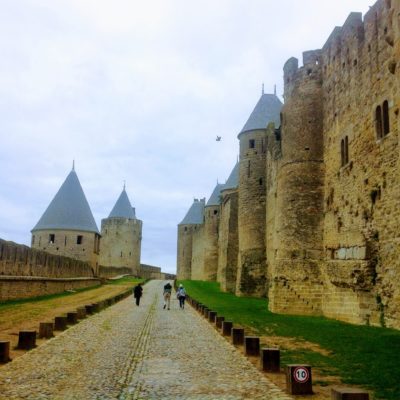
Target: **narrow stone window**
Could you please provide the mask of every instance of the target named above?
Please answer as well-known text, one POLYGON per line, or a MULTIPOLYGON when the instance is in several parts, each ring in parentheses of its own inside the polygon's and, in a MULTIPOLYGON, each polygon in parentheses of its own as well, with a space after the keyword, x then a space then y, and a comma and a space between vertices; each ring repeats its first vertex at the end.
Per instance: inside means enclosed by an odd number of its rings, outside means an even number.
POLYGON ((376 133, 377 139, 381 139, 383 135, 382 134, 382 113, 381 106, 377 106, 376 108, 375 115, 375 121, 376 133))
POLYGON ((32 246, 35 244, 35 235, 32 235, 31 247, 32 246))
POLYGON ((344 148, 345 154, 344 152, 345 160, 345 164, 348 164, 349 162, 349 149, 348 140, 348 136, 346 136, 344 142, 344 148))
POLYGON ((49 234, 49 242, 50 244, 54 244, 55 240, 55 234, 49 234))
POLYGON ((120 257, 124 256, 123 255, 123 252, 121 251, 120 257))
POLYGON ((249 148, 255 148, 255 140, 254 139, 250 139, 249 142, 249 148))
POLYGON ((384 136, 388 134, 390 132, 389 115, 389 109, 388 102, 386 99, 383 103, 383 134, 384 136))
POLYGON ((83 237, 82 235, 78 235, 77 238, 77 242, 75 242, 79 245, 81 245, 83 242, 83 237))
POLYGON ((259 185, 262 186, 263 184, 263 178, 259 178, 259 185))
POLYGON ((251 168, 250 160, 248 161, 247 172, 247 176, 250 177, 251 170, 250 166, 251 168))
POLYGON ((184 227, 184 231, 187 231, 187 227, 184 227))
POLYGON ((67 236, 65 236, 64 241, 64 246, 66 246, 67 242, 67 236))
POLYGON ((38 244, 40 248, 41 242, 41 236, 39 236, 39 243, 38 244))
POLYGON ((343 167, 345 164, 345 152, 344 145, 345 147, 344 140, 345 139, 342 139, 341 142, 341 166, 343 167))
POLYGON ((218 214, 218 210, 214 210, 214 215, 217 215, 218 214))

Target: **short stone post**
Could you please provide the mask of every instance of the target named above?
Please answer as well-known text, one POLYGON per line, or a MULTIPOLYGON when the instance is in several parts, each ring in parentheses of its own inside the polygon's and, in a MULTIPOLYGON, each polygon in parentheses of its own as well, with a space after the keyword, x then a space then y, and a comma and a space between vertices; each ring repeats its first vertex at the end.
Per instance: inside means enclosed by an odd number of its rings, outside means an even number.
POLYGON ((217 329, 220 330, 222 327, 222 323, 225 319, 225 317, 221 316, 216 316, 215 323, 217 329))
POLYGON ((213 311, 209 311, 208 315, 208 319, 210 323, 215 323, 215 319, 217 314, 217 312, 213 311))
POLYGON ((0 341, 0 363, 6 363, 10 361, 11 361, 11 359, 9 355, 10 353, 10 342, 8 341, 0 341))
POLYGON ((54 323, 52 322, 41 322, 39 326, 39 338, 51 338, 55 335, 53 333, 54 327, 54 323))
POLYGON ((260 358, 260 367, 263 371, 272 372, 280 372, 280 350, 276 348, 263 348, 261 349, 260 358))
POLYGON ((369 400, 369 394, 367 391, 360 389, 356 388, 340 387, 335 387, 331 389, 331 400, 369 400))
POLYGON ((243 345, 244 343, 244 328, 240 327, 232 327, 231 333, 232 343, 234 345, 243 345))
POLYGON ((92 305, 92 312, 95 313, 100 311, 100 305, 99 303, 95 303, 93 304, 92 305))
POLYGON ((72 325, 77 323, 78 321, 78 316, 77 312, 68 312, 67 315, 67 323, 72 325))
POLYGON ((54 330, 61 331, 65 330, 67 327, 67 317, 65 316, 56 316, 54 322, 54 330))
POLYGON ((259 356, 260 352, 260 342, 259 337, 249 336, 245 336, 244 341, 244 351, 245 355, 250 356, 259 356))
POLYGON ((87 305, 85 305, 86 314, 90 314, 89 315, 94 313, 93 309, 93 305, 91 304, 87 305))
POLYGON ((205 307, 204 306, 203 312, 203 316, 207 318, 208 318, 208 314, 209 308, 205 307))
POLYGON ((36 331, 20 331, 19 334, 19 338, 17 348, 20 349, 29 350, 35 347, 36 347, 36 331))
POLYGON ((84 307, 79 307, 75 310, 77 311, 77 315, 78 319, 82 319, 86 318, 86 308, 84 307))
POLYGON ((233 326, 233 322, 229 321, 223 321, 222 324, 222 332, 221 332, 223 336, 231 336, 231 331, 233 326))
POLYGON ((289 394, 298 395, 304 395, 313 394, 312 389, 312 381, 311 366, 307 365, 290 364, 286 366, 286 384, 287 390, 289 394))

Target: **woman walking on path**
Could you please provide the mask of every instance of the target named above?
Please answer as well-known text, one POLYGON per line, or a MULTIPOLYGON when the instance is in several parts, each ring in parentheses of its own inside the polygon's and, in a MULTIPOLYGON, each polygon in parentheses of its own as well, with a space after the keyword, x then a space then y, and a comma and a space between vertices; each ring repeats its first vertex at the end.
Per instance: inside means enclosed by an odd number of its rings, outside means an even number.
POLYGON ((179 301, 180 307, 182 309, 184 309, 184 305, 186 296, 186 293, 184 288, 182 284, 180 284, 177 293, 177 297, 179 301))
POLYGON ((139 284, 135 286, 133 290, 135 299, 136 299, 136 305, 139 306, 141 296, 142 296, 143 289, 140 283, 137 283, 139 284))

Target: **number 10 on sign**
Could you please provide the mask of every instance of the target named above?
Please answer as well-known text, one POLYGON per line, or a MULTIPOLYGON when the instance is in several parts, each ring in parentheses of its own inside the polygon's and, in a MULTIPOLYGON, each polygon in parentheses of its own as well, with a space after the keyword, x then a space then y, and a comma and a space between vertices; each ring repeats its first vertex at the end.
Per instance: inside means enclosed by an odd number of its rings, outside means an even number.
POLYGON ((298 367, 293 370, 293 376, 296 382, 300 383, 304 383, 308 381, 309 377, 309 373, 307 368, 302 367, 298 367))

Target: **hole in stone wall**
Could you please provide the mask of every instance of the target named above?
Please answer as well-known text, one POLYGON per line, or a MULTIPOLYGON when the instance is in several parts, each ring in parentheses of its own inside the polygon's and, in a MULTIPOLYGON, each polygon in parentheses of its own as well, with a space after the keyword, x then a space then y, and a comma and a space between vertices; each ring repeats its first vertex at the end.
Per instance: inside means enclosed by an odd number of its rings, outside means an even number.
POLYGON ((395 74, 396 68, 396 63, 395 61, 391 61, 388 65, 388 68, 391 74, 395 74))
POLYGON ((312 69, 307 69, 307 75, 311 75, 312 71, 312 69))
POLYGON ((356 66, 357 66, 358 62, 356 58, 353 62, 353 65, 356 66))

